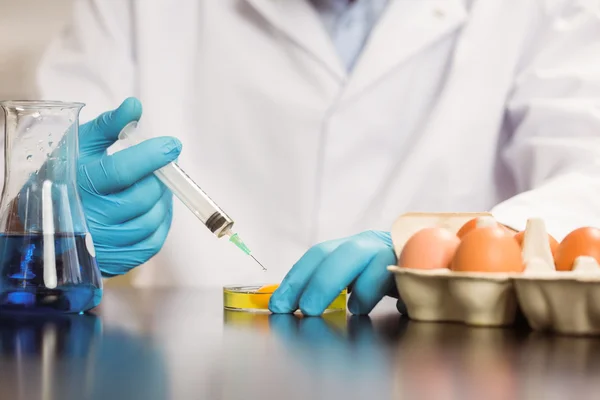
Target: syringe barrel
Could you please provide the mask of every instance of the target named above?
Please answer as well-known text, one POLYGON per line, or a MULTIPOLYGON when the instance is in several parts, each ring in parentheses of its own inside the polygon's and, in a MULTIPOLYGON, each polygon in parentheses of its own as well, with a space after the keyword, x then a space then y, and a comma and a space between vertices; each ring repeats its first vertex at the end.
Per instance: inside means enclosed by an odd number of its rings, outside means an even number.
MULTIPOLYGON (((233 221, 201 188, 175 163, 173 162, 153 172, 171 191, 178 198, 195 214, 197 218, 203 222, 211 232, 220 237, 228 233, 233 225, 233 221)), ((141 142, 139 135, 134 133, 137 124, 131 122, 123 129, 119 135, 119 140, 124 140, 132 145, 141 142)))
POLYGON ((176 163, 171 163, 156 171, 155 174, 173 193, 176 196, 206 225, 208 229, 219 237, 229 228, 233 225, 233 221, 217 205, 176 163))

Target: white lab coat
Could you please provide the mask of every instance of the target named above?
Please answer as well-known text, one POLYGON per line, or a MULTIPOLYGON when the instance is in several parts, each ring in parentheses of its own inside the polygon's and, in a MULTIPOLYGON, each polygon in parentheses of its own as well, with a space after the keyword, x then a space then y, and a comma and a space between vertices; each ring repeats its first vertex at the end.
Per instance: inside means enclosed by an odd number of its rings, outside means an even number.
POLYGON ((216 285, 257 280, 278 281, 311 244, 372 229, 389 230, 395 218, 406 211, 492 211, 500 221, 520 231, 529 216, 545 217, 549 231, 558 239, 582 224, 600 226, 600 13, 597 1, 503 0, 391 0, 352 73, 347 74, 319 19, 307 1, 296 0, 78 0, 71 28, 47 51, 38 74, 42 97, 86 102, 83 121, 118 105, 126 96, 139 96, 144 106, 142 125, 147 135, 174 135, 184 142, 180 164, 236 222, 241 236, 270 270, 266 277, 243 253, 218 240, 177 201, 171 233, 161 253, 137 271, 136 285, 216 285))

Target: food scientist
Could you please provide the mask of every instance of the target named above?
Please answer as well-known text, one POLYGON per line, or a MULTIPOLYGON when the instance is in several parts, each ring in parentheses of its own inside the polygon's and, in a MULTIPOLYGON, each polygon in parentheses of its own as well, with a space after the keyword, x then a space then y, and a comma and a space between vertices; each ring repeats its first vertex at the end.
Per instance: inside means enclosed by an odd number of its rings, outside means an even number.
POLYGON ((284 280, 269 303, 272 311, 284 314, 298 308, 310 315, 320 314, 342 288, 351 287, 350 312, 368 314, 384 295, 397 296, 387 265, 396 263, 389 232, 393 220, 406 211, 449 212, 490 210, 499 222, 518 231, 524 229, 527 217, 544 217, 549 232, 558 240, 575 227, 600 224, 600 11, 598 3, 573 0, 508 2, 500 0, 401 1, 397 0, 181 0, 177 1, 77 0, 71 22, 46 51, 37 74, 42 98, 85 101, 80 132, 79 187, 101 270, 106 277, 125 274, 135 268, 134 286, 221 286, 259 275, 244 255, 215 240, 151 173, 175 159, 234 219, 244 237, 272 275, 272 281, 284 280), (111 148, 123 126, 137 119, 149 141, 115 153, 111 148))

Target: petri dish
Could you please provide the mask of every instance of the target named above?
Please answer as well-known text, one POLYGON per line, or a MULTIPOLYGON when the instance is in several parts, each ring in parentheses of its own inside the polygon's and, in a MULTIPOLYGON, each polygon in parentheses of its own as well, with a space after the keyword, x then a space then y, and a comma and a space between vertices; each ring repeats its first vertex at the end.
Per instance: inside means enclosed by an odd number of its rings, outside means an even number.
MULTIPOLYGON (((268 285, 232 285, 223 287, 223 305, 226 310, 252 312, 270 312, 268 308, 269 301, 271 296, 277 288, 278 284, 272 284, 268 285)), ((340 311, 346 309, 347 289, 344 289, 332 302, 324 312, 340 311)), ((300 309, 295 312, 300 312, 300 309)))

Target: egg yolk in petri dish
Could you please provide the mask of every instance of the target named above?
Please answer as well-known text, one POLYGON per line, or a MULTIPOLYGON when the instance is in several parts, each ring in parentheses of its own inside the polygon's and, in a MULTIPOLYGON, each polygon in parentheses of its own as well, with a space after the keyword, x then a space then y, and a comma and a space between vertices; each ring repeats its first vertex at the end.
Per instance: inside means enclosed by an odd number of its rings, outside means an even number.
POLYGON ((250 295, 251 297, 251 301, 255 304, 257 308, 266 309, 268 308, 269 301, 271 296, 275 290, 279 287, 279 284, 272 284, 263 286, 256 291, 255 294, 250 295))

